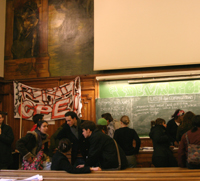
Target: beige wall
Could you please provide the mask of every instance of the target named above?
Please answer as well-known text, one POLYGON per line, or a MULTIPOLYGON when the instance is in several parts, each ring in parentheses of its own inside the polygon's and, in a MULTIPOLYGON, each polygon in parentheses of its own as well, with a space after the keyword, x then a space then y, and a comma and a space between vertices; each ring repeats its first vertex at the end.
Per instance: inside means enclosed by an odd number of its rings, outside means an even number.
POLYGON ((0 26, 1 24, 0 33, 0 77, 4 77, 4 51, 5 35, 5 14, 6 4, 6 0, 0 0, 0 26))

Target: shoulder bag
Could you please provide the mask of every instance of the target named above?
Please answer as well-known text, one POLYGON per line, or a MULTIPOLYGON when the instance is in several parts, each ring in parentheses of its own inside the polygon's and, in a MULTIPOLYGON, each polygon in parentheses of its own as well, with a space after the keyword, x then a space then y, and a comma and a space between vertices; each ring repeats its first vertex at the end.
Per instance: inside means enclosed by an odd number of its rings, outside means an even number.
POLYGON ((189 141, 187 133, 186 132, 186 137, 188 148, 188 154, 187 161, 189 164, 193 164, 197 165, 200 164, 200 145, 192 144, 189 143, 189 141))

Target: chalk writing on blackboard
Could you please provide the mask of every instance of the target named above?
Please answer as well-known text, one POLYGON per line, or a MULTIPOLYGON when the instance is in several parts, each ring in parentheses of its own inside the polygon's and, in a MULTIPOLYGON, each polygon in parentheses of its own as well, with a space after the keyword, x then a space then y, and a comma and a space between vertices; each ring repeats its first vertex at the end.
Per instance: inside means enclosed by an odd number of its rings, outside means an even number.
POLYGON ((175 110, 179 108, 185 111, 191 111, 195 113, 195 114, 199 114, 200 110, 200 94, 187 94, 183 95, 173 95, 151 96, 130 97, 116 98, 101 98, 96 100, 96 121, 100 118, 102 114, 106 112, 110 112, 114 119, 120 120, 122 115, 128 115, 131 121, 130 126, 135 129, 141 135, 148 135, 150 128, 150 121, 154 120, 159 117, 164 119, 167 121, 170 119, 175 110))

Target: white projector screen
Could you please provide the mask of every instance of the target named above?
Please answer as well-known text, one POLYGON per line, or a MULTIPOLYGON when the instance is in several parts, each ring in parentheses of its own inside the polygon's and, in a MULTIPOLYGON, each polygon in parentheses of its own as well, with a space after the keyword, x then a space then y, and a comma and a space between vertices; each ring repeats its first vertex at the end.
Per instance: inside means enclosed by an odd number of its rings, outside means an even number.
POLYGON ((94 70, 103 70, 120 69, 145 67, 168 66, 175 65, 198 64, 200 63, 200 0, 94 0, 94 70))

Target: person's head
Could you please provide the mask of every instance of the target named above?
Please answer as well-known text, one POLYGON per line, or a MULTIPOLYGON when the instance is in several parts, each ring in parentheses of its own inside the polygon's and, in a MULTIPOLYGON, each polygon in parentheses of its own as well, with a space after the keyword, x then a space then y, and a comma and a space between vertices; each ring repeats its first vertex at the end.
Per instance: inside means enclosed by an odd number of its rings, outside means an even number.
POLYGON ((186 127, 190 126, 191 129, 192 124, 192 120, 195 115, 193 112, 189 111, 184 114, 182 124, 181 123, 180 127, 183 127, 188 126, 186 127))
POLYGON ((191 131, 193 132, 197 131, 197 130, 200 126, 200 115, 195 115, 192 120, 192 123, 193 127, 191 131))
POLYGON ((179 123, 183 121, 182 120, 184 115, 184 111, 180 109, 177 109, 172 116, 172 119, 173 117, 175 121, 179 123))
POLYGON ((99 120, 98 118, 97 125, 102 125, 107 126, 107 120, 103 118, 100 118, 99 120))
POLYGON ((76 113, 72 111, 70 111, 65 114, 65 119, 67 123, 70 127, 75 126, 77 126, 77 123, 78 117, 76 113))
POLYGON ((97 128, 103 132, 103 133, 107 134, 108 133, 107 124, 107 120, 103 118, 99 118, 101 119, 98 119, 97 124, 97 128))
POLYGON ((93 131, 97 128, 95 123, 92 121, 86 121, 88 120, 84 121, 81 125, 82 130, 83 132, 82 133, 85 138, 86 138, 90 137, 93 131))
POLYGON ((127 126, 130 122, 129 117, 125 115, 121 117, 120 120, 122 124, 127 126))
POLYGON ((59 151, 64 153, 68 152, 71 148, 71 143, 69 139, 65 138, 61 139, 59 142, 58 149, 59 151))
POLYGON ((112 121, 113 121, 113 118, 110 113, 105 113, 101 115, 101 117, 107 120, 108 124, 112 121))
POLYGON ((0 125, 3 123, 4 119, 3 115, 4 114, 0 113, 0 125))
POLYGON ((162 125, 162 126, 166 127, 166 123, 164 119, 160 118, 158 118, 154 121, 151 121, 151 127, 158 125, 162 125))
POLYGON ((48 125, 47 121, 41 120, 43 121, 39 121, 37 124, 37 128, 41 133, 46 134, 48 130, 48 125))
POLYGON ((36 125, 39 121, 42 121, 44 116, 43 114, 35 114, 33 117, 33 121, 36 125))

